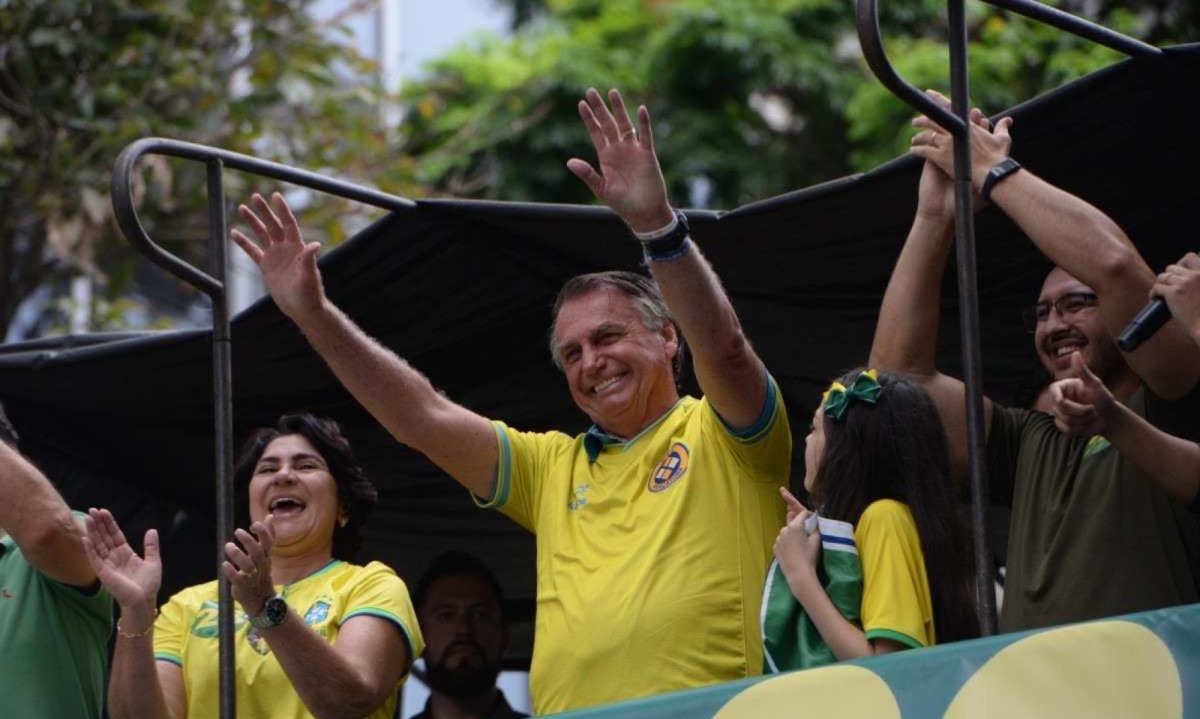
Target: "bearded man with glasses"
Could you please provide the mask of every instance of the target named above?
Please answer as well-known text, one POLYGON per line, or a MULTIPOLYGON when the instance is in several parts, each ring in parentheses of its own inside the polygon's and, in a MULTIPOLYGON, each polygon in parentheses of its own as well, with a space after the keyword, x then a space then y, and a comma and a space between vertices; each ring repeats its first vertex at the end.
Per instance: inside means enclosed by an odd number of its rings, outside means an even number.
MULTIPOLYGON (((1001 631, 1015 631, 1200 601, 1200 521, 1145 453, 1130 452, 1099 434, 1081 436, 1060 430, 1049 413, 998 406, 985 398, 989 482, 993 503, 1011 506, 1004 599, 1000 619, 1001 631)), ((1075 379, 1087 371, 1110 389, 1114 398, 1155 427, 1193 442, 1200 437, 1200 349, 1174 321, 1132 353, 1122 354, 1113 339, 1144 304, 1155 277, 1123 231, 1099 209, 1034 175, 1009 157, 1011 117, 999 120, 994 128, 978 109, 971 112, 972 183, 983 199, 1007 214, 1054 265, 1029 316, 1038 358, 1055 380, 1075 379)), ((954 230, 953 138, 928 118, 918 118, 911 152, 925 160, 916 217, 885 294, 869 365, 914 375, 933 396, 946 426, 956 467, 966 468, 965 393, 961 381, 939 373, 934 364, 942 280, 954 230)), ((949 100, 930 90, 931 97, 949 107, 949 100)))

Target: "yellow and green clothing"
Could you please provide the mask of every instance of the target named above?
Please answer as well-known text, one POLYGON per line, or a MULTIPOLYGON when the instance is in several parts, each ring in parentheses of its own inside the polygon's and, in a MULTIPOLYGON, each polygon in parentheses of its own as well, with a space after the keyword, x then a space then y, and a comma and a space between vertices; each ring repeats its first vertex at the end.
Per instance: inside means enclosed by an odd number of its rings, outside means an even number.
POLYGON ((595 429, 573 438, 561 433, 526 433, 495 422, 500 453, 495 494, 481 506, 495 507, 537 535, 537 614, 530 682, 535 711, 540 715, 759 674, 763 661, 758 615, 765 573, 784 508, 777 489, 788 481, 792 441, 779 389, 771 379, 763 410, 754 426, 738 433, 728 428, 706 399, 686 397, 635 437, 620 441, 595 429))
MULTIPOLYGON (((425 647, 406 586, 392 569, 377 561, 363 567, 335 560, 318 571, 294 583, 277 587, 293 611, 328 643, 333 643, 342 625, 355 616, 374 616, 393 623, 406 639, 411 658, 418 657, 425 647)), ((194 719, 219 716, 218 624, 218 589, 215 581, 182 590, 165 604, 154 626, 154 658, 181 666, 185 685, 187 717, 194 719)), ((235 610, 236 697, 240 719, 304 719, 312 717, 265 640, 249 623, 239 604, 235 610)), ((391 719, 403 677, 385 702, 369 715, 369 719, 391 719)))
MULTIPOLYGON (((764 654, 764 673, 773 673, 824 666, 839 661, 811 618, 792 592, 786 576, 776 559, 771 563, 765 585, 761 614, 764 654)), ((819 516, 818 523, 822 544, 817 572, 822 587, 837 610, 848 622, 860 628, 863 591, 863 576, 852 524, 819 516)))
MULTIPOLYGON (((877 500, 866 507, 856 526, 822 517, 819 521, 822 545, 818 576, 831 601, 846 620, 861 628, 868 640, 889 639, 914 649, 936 643, 931 594, 916 525, 908 505, 894 500, 877 500)), ((777 672, 823 666, 838 660, 794 595, 777 563, 773 563, 765 585, 762 624, 768 671, 777 672)))
POLYGON ((60 583, 44 575, 28 562, 11 536, 4 534, 0 539, 0 709, 0 715, 33 719, 57 719, 61 717, 99 719, 103 711, 105 678, 108 660, 107 641, 112 625, 112 599, 102 587, 82 589, 60 583))
POLYGON ((895 500, 879 500, 872 503, 864 510, 854 531, 863 573, 863 593, 860 617, 867 640, 889 639, 913 648, 932 646, 936 642, 931 594, 916 525, 908 506, 895 500))

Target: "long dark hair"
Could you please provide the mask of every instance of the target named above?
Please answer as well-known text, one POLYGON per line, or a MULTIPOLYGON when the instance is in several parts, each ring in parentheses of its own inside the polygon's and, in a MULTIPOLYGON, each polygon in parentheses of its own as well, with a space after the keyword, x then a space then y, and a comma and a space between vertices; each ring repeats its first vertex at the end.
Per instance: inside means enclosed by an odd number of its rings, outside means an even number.
POLYGON ((279 436, 298 435, 305 437, 326 463, 337 487, 339 505, 347 521, 343 527, 340 522, 334 526, 332 549, 333 557, 351 562, 364 541, 366 521, 378 500, 377 490, 367 476, 353 453, 349 442, 336 422, 307 413, 283 414, 271 427, 263 427, 253 431, 244 444, 235 466, 234 477, 237 490, 238 526, 247 526, 249 518, 247 498, 248 488, 256 465, 268 445, 279 436))
MULTIPOLYGON (((824 419, 824 451, 813 491, 813 500, 823 516, 857 524, 864 510, 876 500, 891 499, 907 504, 916 523, 932 598, 936 636, 939 642, 979 637, 979 624, 974 609, 974 565, 970 533, 960 508, 952 475, 945 431, 934 402, 921 386, 900 375, 882 372, 877 376, 882 389, 875 404, 853 401, 840 420, 824 419)), ((839 380, 849 388, 861 370, 855 370, 839 380)))

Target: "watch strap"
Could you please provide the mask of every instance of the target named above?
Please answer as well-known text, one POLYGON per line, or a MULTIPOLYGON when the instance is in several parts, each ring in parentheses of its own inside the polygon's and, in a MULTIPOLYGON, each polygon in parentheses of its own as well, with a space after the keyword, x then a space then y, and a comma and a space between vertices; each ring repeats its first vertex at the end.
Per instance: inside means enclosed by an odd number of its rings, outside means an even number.
POLYGON ((1008 157, 990 168, 986 175, 980 190, 980 194, 983 199, 990 202, 990 196, 992 191, 997 184, 1022 168, 1020 164, 1012 158, 1008 157))
POLYGON ((686 248, 690 234, 690 228, 684 213, 677 210, 675 214, 676 218, 673 226, 662 236, 647 240, 639 238, 647 260, 660 261, 674 259, 686 253, 686 248))
POLYGON ((277 626, 282 623, 286 616, 288 609, 285 599, 280 593, 268 598, 259 613, 249 618, 249 622, 255 629, 264 629, 277 626))

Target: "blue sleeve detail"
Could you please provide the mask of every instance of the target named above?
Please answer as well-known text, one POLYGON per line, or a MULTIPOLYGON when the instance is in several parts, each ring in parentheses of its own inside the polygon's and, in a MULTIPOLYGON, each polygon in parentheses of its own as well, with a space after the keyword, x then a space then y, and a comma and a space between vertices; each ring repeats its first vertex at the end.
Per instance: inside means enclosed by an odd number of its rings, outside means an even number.
POLYGON ((182 669, 183 666, 181 658, 173 654, 161 653, 155 653, 154 657, 156 661, 162 661, 177 665, 182 669))
POLYGON ((482 508, 498 509, 504 506, 507 501, 511 484, 511 469, 512 453, 506 427, 494 421, 493 426, 497 436, 498 446, 498 457, 494 480, 492 497, 483 498, 472 493, 472 498, 476 505, 482 508))
POLYGON ((763 407, 758 417, 753 424, 743 429, 732 428, 719 413, 713 410, 724 428, 728 431, 731 436, 746 444, 753 444, 762 438, 773 425, 773 421, 777 414, 777 408, 780 404, 778 400, 779 390, 772 376, 768 373, 766 377, 767 385, 763 407))

